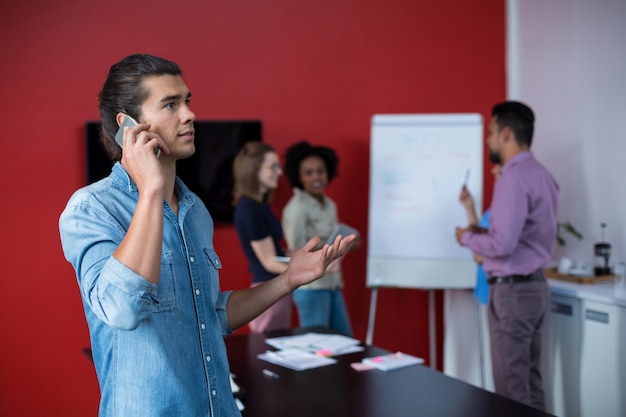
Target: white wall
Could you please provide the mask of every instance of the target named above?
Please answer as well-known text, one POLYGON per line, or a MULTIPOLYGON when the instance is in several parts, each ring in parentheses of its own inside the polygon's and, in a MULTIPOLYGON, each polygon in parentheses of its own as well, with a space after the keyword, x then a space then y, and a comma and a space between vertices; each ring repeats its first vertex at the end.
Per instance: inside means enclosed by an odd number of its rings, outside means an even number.
POLYGON ((583 241, 569 238, 566 248, 555 251, 555 258, 565 255, 580 261, 593 262, 593 244, 601 240, 601 223, 606 222, 605 240, 612 244, 612 261, 626 261, 626 0, 507 0, 508 16, 507 35, 508 97, 526 102, 536 113, 536 130, 532 148, 537 158, 551 170, 560 185, 559 220, 570 220, 584 235, 583 241))

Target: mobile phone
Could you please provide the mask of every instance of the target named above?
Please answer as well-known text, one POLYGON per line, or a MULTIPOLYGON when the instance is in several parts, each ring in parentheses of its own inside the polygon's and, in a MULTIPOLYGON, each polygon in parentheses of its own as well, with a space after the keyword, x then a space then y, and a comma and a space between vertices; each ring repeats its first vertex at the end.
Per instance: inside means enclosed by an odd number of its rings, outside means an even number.
MULTIPOLYGON (((117 143, 123 148, 123 139, 124 127, 132 128, 138 124, 132 117, 126 115, 116 134, 115 138, 117 143)), ((159 148, 155 148, 154 152, 158 159, 159 155, 160 157, 161 151, 159 148)))
POLYGON ((123 147, 123 139, 124 127, 128 127, 130 128, 136 126, 138 123, 131 117, 127 115, 124 119, 117 132, 115 137, 116 141, 120 146, 121 147, 123 147))

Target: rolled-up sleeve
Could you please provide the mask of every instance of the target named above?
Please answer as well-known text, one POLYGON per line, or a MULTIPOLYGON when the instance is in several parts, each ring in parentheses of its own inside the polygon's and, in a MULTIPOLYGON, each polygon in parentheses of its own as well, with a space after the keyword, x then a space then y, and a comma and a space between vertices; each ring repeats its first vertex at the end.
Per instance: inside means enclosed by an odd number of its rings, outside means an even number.
POLYGON ((220 292, 218 296, 217 302, 215 307, 218 318, 221 326, 222 336, 225 336, 235 331, 228 325, 227 311, 226 307, 229 299, 233 291, 228 291, 220 292))
POLYGON ((70 201, 59 219, 60 236, 65 257, 74 267, 82 296, 85 302, 98 318, 110 326, 124 330, 131 330, 136 328, 149 312, 150 305, 154 303, 154 295, 156 291, 156 285, 149 282, 115 259, 112 254, 119 245, 125 234, 125 229, 108 213, 91 204, 89 195, 78 193, 70 201))

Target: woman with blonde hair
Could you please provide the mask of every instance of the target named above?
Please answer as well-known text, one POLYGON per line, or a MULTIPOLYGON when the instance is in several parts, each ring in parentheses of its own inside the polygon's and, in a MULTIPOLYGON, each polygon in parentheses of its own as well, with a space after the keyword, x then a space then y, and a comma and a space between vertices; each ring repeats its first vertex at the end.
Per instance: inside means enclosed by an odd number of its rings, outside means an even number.
MULTIPOLYGON (((270 145, 256 141, 246 143, 236 156, 233 167, 234 177, 234 201, 235 207, 234 222, 242 248, 249 264, 249 270, 252 274, 252 287, 269 280, 287 270, 287 264, 278 260, 276 256, 284 256, 285 252, 280 244, 283 234, 280 222, 273 213, 269 204, 272 199, 282 172, 278 155, 270 145)), ((259 333, 291 327, 292 297, 287 295, 249 323, 250 331, 259 333)))

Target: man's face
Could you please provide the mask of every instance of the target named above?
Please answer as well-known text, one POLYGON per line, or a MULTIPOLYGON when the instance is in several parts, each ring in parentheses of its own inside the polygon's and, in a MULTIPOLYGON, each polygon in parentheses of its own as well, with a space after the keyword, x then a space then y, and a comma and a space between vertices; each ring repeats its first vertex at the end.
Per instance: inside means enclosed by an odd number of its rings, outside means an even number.
POLYGON ((500 152, 501 144, 501 132, 496 122, 496 117, 492 117, 492 118, 488 126, 488 133, 487 137, 486 142, 489 152, 489 158, 492 163, 497 164, 502 164, 502 160, 500 152))
POLYGON ((195 151, 193 122, 196 116, 189 108, 191 93, 180 76, 164 75, 162 76, 152 76, 143 80, 142 85, 149 92, 148 96, 141 106, 140 122, 150 123, 150 131, 158 134, 168 147, 170 152, 169 158, 182 159, 192 156, 195 151))

